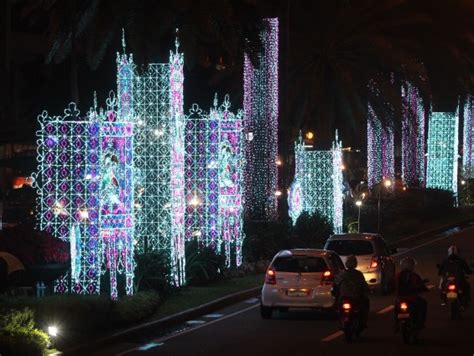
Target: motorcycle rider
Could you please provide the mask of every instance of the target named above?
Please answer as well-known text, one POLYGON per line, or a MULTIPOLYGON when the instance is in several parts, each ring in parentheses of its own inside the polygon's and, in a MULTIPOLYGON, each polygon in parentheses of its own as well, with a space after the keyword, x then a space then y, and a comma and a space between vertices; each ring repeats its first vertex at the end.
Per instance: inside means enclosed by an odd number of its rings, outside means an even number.
MULTIPOLYGON (((420 276, 414 271, 415 269, 416 261, 411 257, 406 257, 400 261, 401 270, 398 275, 397 280, 397 301, 401 299, 408 300, 413 306, 415 323, 421 328, 423 328, 425 324, 427 315, 427 301, 419 295, 419 293, 428 290, 420 276)), ((395 318, 397 321, 397 308, 395 308, 395 318)))
POLYGON ((356 269, 357 265, 357 258, 353 255, 348 256, 345 264, 347 269, 336 276, 335 285, 337 290, 336 294, 338 294, 338 303, 340 304, 344 298, 348 298, 358 305, 360 309, 361 325, 365 328, 367 327, 367 323, 370 306, 370 301, 367 295, 369 288, 362 273, 356 269))
POLYGON ((461 258, 458 253, 459 253, 458 249, 455 245, 451 245, 448 249, 448 256, 438 267, 438 274, 441 278, 440 285, 442 302, 441 305, 446 306, 446 295, 447 294, 443 293, 445 286, 446 288, 447 277, 454 276, 460 288, 463 292, 464 298, 464 302, 467 307, 470 302, 471 298, 470 284, 467 282, 466 276, 468 274, 472 274, 472 271, 464 259, 461 258))

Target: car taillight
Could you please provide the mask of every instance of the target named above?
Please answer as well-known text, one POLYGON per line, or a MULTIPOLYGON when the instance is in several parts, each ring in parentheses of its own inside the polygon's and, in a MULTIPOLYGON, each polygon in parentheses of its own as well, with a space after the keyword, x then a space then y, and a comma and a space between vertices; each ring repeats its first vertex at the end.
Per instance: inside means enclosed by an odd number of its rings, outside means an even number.
POLYGON ((456 290, 456 285, 454 284, 450 284, 449 286, 448 284, 448 289, 449 291, 453 291, 456 290))
POLYGON ((404 302, 403 302, 401 303, 400 304, 400 310, 404 312, 408 310, 408 304, 404 302))
POLYGON ((268 284, 272 284, 272 285, 276 284, 276 280, 275 271, 272 269, 268 269, 266 275, 265 283, 268 284))
POLYGON ((371 261, 370 268, 376 268, 378 265, 378 259, 377 257, 373 257, 371 261))
POLYGON ((334 280, 333 273, 332 275, 331 271, 328 270, 324 272, 323 273, 321 281, 321 285, 332 285, 334 280))
POLYGON ((342 306, 343 309, 346 310, 350 310, 351 308, 351 304, 349 303, 343 303, 342 306))

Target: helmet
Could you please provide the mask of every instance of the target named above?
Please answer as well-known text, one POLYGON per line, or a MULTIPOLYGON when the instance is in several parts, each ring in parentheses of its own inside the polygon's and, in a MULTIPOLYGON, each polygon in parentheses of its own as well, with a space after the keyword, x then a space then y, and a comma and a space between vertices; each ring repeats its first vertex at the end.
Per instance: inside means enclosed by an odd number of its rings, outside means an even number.
POLYGON ((458 253, 458 249, 455 245, 451 245, 448 249, 448 256, 455 255, 459 254, 458 253))
POLYGON ((404 257, 400 262, 401 271, 402 270, 406 270, 413 271, 415 267, 416 263, 416 261, 414 258, 410 257, 404 257))
POLYGON ((349 255, 351 256, 348 256, 345 263, 346 267, 346 268, 351 269, 355 269, 357 266, 357 258, 353 255, 349 255))

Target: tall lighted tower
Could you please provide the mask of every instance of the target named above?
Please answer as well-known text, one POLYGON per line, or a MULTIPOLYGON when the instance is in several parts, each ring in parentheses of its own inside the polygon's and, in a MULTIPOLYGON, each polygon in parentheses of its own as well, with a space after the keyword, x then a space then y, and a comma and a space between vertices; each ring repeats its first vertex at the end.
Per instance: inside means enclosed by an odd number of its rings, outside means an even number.
POLYGON ((463 120, 463 171, 462 173, 465 178, 474 178, 474 96, 470 95, 466 98, 464 107, 463 120))
POLYGON ((264 27, 260 35, 263 46, 258 63, 254 65, 246 53, 244 60, 244 124, 246 165, 244 175, 245 185, 245 216, 252 219, 274 219, 277 215, 277 202, 275 194, 277 189, 278 175, 276 163, 278 151, 278 36, 278 18, 270 18, 263 20, 264 27))

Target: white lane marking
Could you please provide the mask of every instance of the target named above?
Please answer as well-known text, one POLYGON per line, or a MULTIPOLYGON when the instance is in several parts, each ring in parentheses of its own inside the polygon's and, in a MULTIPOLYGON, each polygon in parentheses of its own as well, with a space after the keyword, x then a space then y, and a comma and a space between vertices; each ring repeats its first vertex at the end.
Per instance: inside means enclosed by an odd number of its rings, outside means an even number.
POLYGON ((435 285, 430 284, 426 286, 430 291, 432 289, 435 288, 435 285))
POLYGON ((321 340, 322 342, 326 342, 331 341, 343 335, 344 334, 343 331, 338 331, 326 337, 321 340))
POLYGON ((445 239, 449 237, 452 237, 457 234, 466 231, 473 229, 471 228, 465 228, 467 229, 459 230, 452 234, 447 234, 433 240, 428 241, 420 245, 415 246, 402 251, 395 254, 392 256, 396 257, 400 256, 412 251, 431 244, 441 240, 445 239))
POLYGON ((194 325, 199 324, 203 324, 206 322, 202 320, 190 320, 185 322, 187 323, 185 324, 194 325))
POLYGON ((220 314, 216 313, 217 314, 210 314, 204 315, 204 318, 219 318, 223 316, 224 316, 224 314, 220 314))
POLYGON ((377 314, 383 314, 388 312, 394 309, 394 305, 390 305, 378 311, 377 314))
MULTIPOLYGON (((187 329, 186 329, 179 333, 173 334, 159 338, 160 339, 153 340, 154 343, 162 343, 165 341, 184 335, 188 333, 196 330, 213 324, 232 317, 250 310, 259 307, 259 303, 254 305, 250 306, 241 310, 225 316, 221 318, 213 320, 201 325, 187 329)), ((138 348, 133 348, 119 353, 115 356, 121 356, 132 352, 138 350, 138 348)))
POLYGON ((164 344, 162 343, 158 343, 153 342, 146 344, 138 348, 137 350, 142 351, 146 351, 151 349, 155 347, 161 346, 164 344))
POLYGON ((250 298, 252 299, 245 300, 244 303, 251 304, 255 303, 259 301, 257 298, 250 298))

